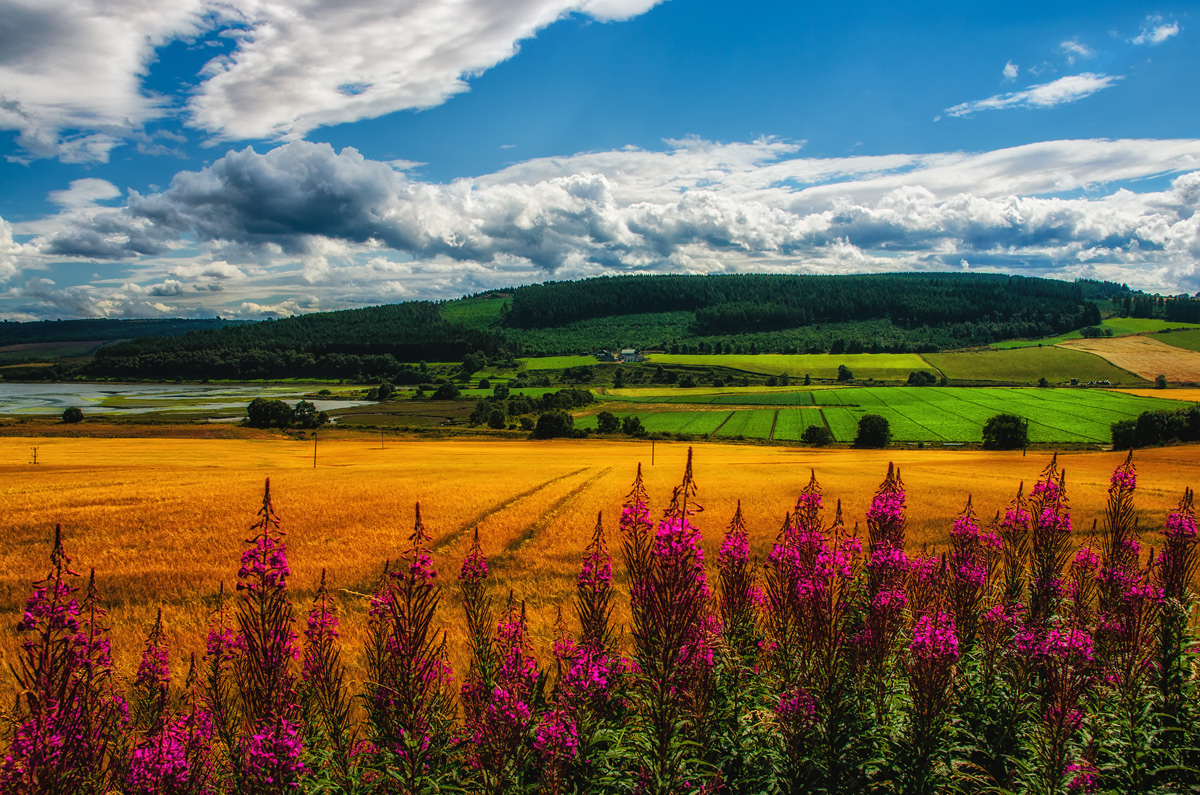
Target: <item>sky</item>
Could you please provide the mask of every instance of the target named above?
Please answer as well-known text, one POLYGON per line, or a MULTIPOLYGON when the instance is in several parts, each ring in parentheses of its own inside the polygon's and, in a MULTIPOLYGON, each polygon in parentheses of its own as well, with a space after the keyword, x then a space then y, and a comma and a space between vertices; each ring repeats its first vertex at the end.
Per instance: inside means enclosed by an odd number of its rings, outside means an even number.
POLYGON ((0 0, 0 318, 12 320, 100 317, 274 317, 417 299, 440 300, 528 283, 634 273, 843 273, 961 271, 1112 280, 1162 295, 1200 292, 1200 6, 1193 2, 857 2, 664 0, 0 0))

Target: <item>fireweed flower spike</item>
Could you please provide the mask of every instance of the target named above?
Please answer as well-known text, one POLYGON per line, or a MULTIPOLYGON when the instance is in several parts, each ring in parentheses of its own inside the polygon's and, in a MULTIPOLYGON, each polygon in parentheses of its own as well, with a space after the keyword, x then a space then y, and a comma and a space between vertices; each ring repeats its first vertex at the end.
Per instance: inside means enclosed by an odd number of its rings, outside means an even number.
POLYGON ((909 792, 937 792, 935 782, 949 772, 937 768, 936 761, 943 756, 947 714, 953 697, 956 666, 959 656, 959 644, 953 615, 936 608, 922 615, 916 623, 906 659, 909 692, 911 701, 910 746, 906 754, 905 772, 910 782, 909 792))
MULTIPOLYGON (((390 765, 404 792, 422 792, 436 788, 435 780, 443 771, 452 676, 445 662, 445 638, 439 640, 432 621, 441 599, 441 584, 428 547, 430 539, 422 521, 419 503, 409 547, 395 569, 387 574, 369 621, 373 639, 378 637, 379 652, 369 658, 367 706, 374 745, 390 756, 390 765)), ((486 564, 478 550, 478 539, 472 551, 478 558, 463 566, 467 582, 486 576, 486 564)))
POLYGON ((272 505, 269 478, 264 489, 263 503, 242 557, 237 588, 240 596, 236 617, 239 637, 245 648, 234 660, 233 671, 244 712, 239 744, 241 772, 247 787, 265 793, 294 789, 305 770, 296 683, 291 664, 297 655, 291 601, 286 587, 290 571, 287 560, 285 538, 272 505))
POLYGON ((863 593, 865 618, 863 627, 856 638, 857 652, 861 663, 860 673, 874 688, 874 705, 877 719, 882 719, 887 685, 886 670, 897 646, 899 634, 903 627, 908 598, 905 586, 911 563, 904 551, 905 493, 899 471, 890 463, 888 472, 867 513, 869 553, 865 568, 866 580, 863 593))
POLYGON ((328 589, 325 569, 322 569, 321 580, 307 618, 301 680, 301 691, 304 709, 306 734, 310 741, 322 741, 327 744, 342 780, 349 779, 352 751, 355 741, 351 718, 352 705, 345 686, 345 667, 342 662, 339 638, 339 626, 335 601, 328 589))
POLYGON ((168 659, 168 651, 163 632, 162 611, 160 607, 154 626, 146 642, 142 657, 135 676, 131 704, 131 717, 134 727, 148 733, 158 732, 160 720, 165 717, 171 680, 168 659))
POLYGON ((1200 559, 1197 549, 1197 531, 1193 503, 1193 491, 1187 489, 1176 507, 1167 518, 1162 533, 1162 550, 1156 569, 1157 583, 1163 594, 1163 602, 1160 617, 1158 663, 1159 681, 1158 686, 1163 698, 1163 710, 1172 726, 1177 725, 1186 697, 1185 686, 1188 670, 1184 653, 1187 641, 1190 610, 1193 599, 1190 586, 1194 579, 1200 559))
POLYGON ((125 703, 115 694, 107 633, 92 577, 83 606, 77 599, 79 575, 72 571, 62 540, 62 526, 55 527, 50 573, 36 583, 16 630, 23 634, 14 670, 19 696, 12 716, 11 740, 0 766, 0 791, 14 795, 64 795, 110 788, 110 752, 124 729, 125 703))
POLYGON ((1031 494, 1030 503, 1031 530, 1030 545, 1031 549, 1029 619, 1031 623, 1044 625, 1056 611, 1064 592, 1062 577, 1063 571, 1071 555, 1071 522, 1065 494, 1065 472, 1058 470, 1056 455, 1042 474, 1031 494))
POLYGON ((725 640, 731 650, 743 659, 756 645, 756 621, 758 592, 756 587, 754 573, 749 563, 749 549, 748 534, 743 517, 740 499, 718 553, 717 565, 720 578, 720 611, 722 627, 725 640))
POLYGON ((598 513, 592 540, 585 551, 581 570, 577 578, 576 610, 581 626, 581 645, 595 654, 606 656, 610 653, 614 640, 610 624, 612 609, 612 562, 605 540, 601 514, 598 513))

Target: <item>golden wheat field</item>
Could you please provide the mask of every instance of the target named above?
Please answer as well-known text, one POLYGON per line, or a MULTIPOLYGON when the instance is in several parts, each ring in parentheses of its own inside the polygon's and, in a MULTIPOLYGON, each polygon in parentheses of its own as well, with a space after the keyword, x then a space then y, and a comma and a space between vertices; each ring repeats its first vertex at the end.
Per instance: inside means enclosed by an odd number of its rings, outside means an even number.
POLYGON ((1192 383, 1200 381, 1200 353, 1176 347, 1144 335, 1122 337, 1077 339, 1059 343, 1059 347, 1075 349, 1098 355, 1118 367, 1136 374, 1151 381, 1159 374, 1164 374, 1170 383, 1192 383))
MULTIPOLYGON (((435 560, 447 582, 440 624, 448 631, 452 664, 460 671, 463 657, 454 580, 475 528, 490 562, 497 594, 525 600, 538 655, 547 660, 559 606, 569 618, 574 578, 600 511, 614 555, 619 545, 615 521, 640 461, 654 508, 664 507, 683 472, 688 445, 656 443, 640 442, 389 441, 348 439, 321 442, 314 470, 311 444, 292 440, 25 438, 0 438, 3 501, 0 505, 0 657, 6 672, 18 645, 13 629, 33 581, 47 571, 52 528, 61 521, 75 570, 85 575, 92 566, 110 613, 114 658, 119 669, 131 674, 157 609, 162 607, 175 665, 182 669, 190 652, 202 653, 206 619, 220 584, 234 585, 243 538, 261 504, 264 482, 269 476, 273 501, 286 529, 297 621, 301 622, 324 567, 340 596, 347 663, 359 671, 366 598, 386 558, 395 559, 405 549, 417 501, 434 544, 435 560), (33 447, 38 446, 38 465, 29 464, 33 447)), ((1019 481, 1034 482, 1050 455, 939 450, 837 451, 695 444, 695 475, 704 512, 698 515, 710 564, 739 499, 751 531, 752 553, 763 557, 797 494, 815 469, 829 507, 841 499, 849 526, 861 520, 890 460, 899 466, 909 494, 909 552, 945 547, 952 519, 972 494, 978 514, 987 519, 1014 497, 1019 481)), ((1140 451, 1138 504, 1146 545, 1184 489, 1200 481, 1200 446, 1140 451)), ((1123 456, 1111 452, 1062 455, 1076 528, 1084 534, 1103 507, 1109 474, 1123 456)), ((7 674, 0 681, 0 697, 13 686, 7 674)))

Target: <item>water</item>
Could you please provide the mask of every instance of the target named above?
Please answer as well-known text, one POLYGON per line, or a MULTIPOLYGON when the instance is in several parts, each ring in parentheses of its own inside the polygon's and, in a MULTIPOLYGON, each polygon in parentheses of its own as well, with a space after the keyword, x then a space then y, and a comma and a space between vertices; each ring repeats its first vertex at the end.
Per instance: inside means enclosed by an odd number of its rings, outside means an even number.
MULTIPOLYGON (((0 386, 0 414, 15 415, 59 415, 66 407, 77 406, 86 414, 135 414, 155 412, 212 412, 226 414, 245 411, 246 406, 256 397, 278 399, 293 404, 315 389, 306 386, 202 385, 59 383, 22 384, 2 382, 0 386)), ((369 404, 369 400, 309 399, 321 412, 369 404)))

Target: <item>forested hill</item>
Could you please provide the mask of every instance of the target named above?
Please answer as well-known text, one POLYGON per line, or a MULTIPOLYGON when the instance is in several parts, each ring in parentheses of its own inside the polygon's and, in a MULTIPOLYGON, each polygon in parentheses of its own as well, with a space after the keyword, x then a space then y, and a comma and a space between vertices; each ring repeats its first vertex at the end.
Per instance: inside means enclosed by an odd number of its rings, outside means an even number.
POLYGON ((193 331, 213 330, 233 325, 245 324, 250 321, 235 321, 218 318, 202 319, 142 319, 130 320, 99 318, 86 319, 28 322, 0 322, 0 346, 21 344, 72 341, 104 341, 157 336, 177 336, 193 331))
POLYGON ((1094 311, 1080 284, 1035 278, 967 274, 826 276, 800 276, 757 274, 721 276, 637 276, 548 283, 516 289, 504 324, 527 329, 553 327, 583 319, 654 312, 688 311, 695 314, 696 334, 722 334, 778 330, 817 323, 862 321, 887 318, 902 328, 985 322, 1011 325, 1012 336, 1025 336, 1028 325, 1044 327, 1047 333, 1057 333, 1100 321, 1083 315, 1094 311))

